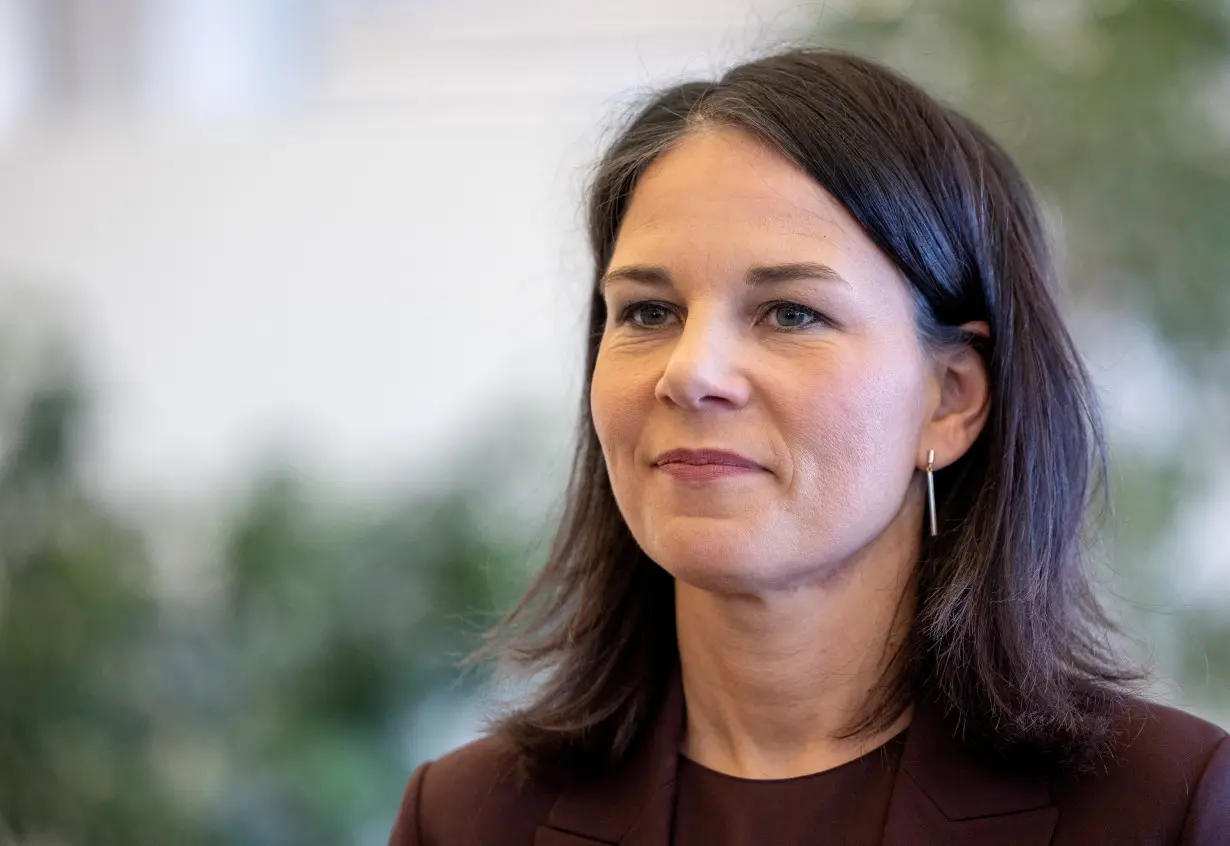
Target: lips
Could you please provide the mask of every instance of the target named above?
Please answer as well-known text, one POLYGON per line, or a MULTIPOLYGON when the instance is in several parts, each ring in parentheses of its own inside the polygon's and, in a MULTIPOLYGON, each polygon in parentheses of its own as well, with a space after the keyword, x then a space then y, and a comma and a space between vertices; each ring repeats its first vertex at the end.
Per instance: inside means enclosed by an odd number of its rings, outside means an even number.
POLYGON ((734 452, 716 449, 674 449, 661 454, 654 460, 654 465, 660 467, 673 464, 699 466, 712 465, 720 465, 734 468, 765 469, 761 464, 747 457, 734 452))

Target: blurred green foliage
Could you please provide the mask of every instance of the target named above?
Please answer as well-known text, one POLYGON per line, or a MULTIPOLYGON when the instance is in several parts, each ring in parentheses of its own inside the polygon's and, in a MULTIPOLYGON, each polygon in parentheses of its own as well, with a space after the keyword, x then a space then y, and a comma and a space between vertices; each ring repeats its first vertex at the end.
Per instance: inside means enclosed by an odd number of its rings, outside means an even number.
POLYGON ((194 827, 177 811, 178 799, 166 787, 152 761, 155 740, 153 706, 146 682, 157 674, 153 665, 159 621, 157 605, 148 591, 150 564, 139 535, 78 489, 69 460, 80 395, 70 384, 46 385, 27 400, 0 472, 0 843, 10 843, 20 835, 44 833, 67 843, 194 843, 194 827))
POLYGON ((259 486, 237 518, 225 557, 227 577, 223 624, 213 631, 222 638, 224 674, 234 686, 225 712, 227 740, 246 785, 231 798, 246 805, 255 794, 265 796, 263 835, 255 841, 242 812, 226 842, 332 844, 349 842, 364 824, 387 815, 398 802, 406 773, 405 718, 427 695, 457 681, 456 661, 477 644, 476 635, 494 611, 510 601, 526 550, 508 537, 491 537, 488 522, 474 507, 476 496, 465 489, 436 491, 390 508, 375 509, 313 504, 289 474, 273 473, 259 486))
POLYGON ((512 597, 528 555, 524 543, 480 511, 484 496, 464 483, 381 506, 314 501, 290 472, 271 470, 235 510, 220 561, 218 589, 190 599, 159 596, 157 575, 139 531, 84 491, 73 460, 81 422, 81 392, 53 382, 13 405, 21 409, 0 481, 0 843, 133 844, 339 844, 386 836, 407 773, 407 722, 424 698, 450 686, 459 699, 471 692, 478 678, 459 678, 454 664, 477 644, 477 634, 512 597))
MULTIPOLYGON (((382 843, 416 752, 415 715, 444 688, 464 699, 478 679, 459 679, 453 662, 475 645, 479 628, 514 597, 541 534, 524 521, 498 519, 498 480, 509 468, 476 453, 449 457, 448 466, 488 468, 487 473, 374 503, 332 499, 285 468, 265 472, 228 515, 221 552, 196 591, 169 590, 139 523, 88 493, 77 466, 85 392, 68 375, 44 375, 26 387, 0 380, 0 846, 11 844, 270 844, 382 843)), ((1114 581, 1133 629, 1152 640, 1159 661, 1207 711, 1230 708, 1230 616, 1215 600, 1203 605, 1178 594, 1183 562, 1167 561, 1167 541, 1186 506, 1210 484, 1205 448, 1224 439, 1230 398, 1230 284, 1230 25, 1225 4, 1209 0, 870 0, 824 5, 816 38, 882 56, 984 122, 1020 160, 1057 221, 1065 274, 1082 314, 1123 315, 1150 325, 1175 353, 1210 418, 1187 422, 1182 447, 1145 456, 1116 444, 1113 516, 1105 528, 1114 581)))

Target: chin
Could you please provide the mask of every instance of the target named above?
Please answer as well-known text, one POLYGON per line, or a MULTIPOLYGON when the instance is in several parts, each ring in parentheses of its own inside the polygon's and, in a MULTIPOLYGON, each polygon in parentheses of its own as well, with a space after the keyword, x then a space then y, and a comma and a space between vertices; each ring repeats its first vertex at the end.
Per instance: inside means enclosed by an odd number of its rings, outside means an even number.
POLYGON ((651 544, 643 545, 650 558, 679 581, 696 588, 716 593, 733 594, 771 588, 786 576, 781 567, 774 565, 775 556, 767 551, 767 546, 745 531, 711 531, 706 532, 660 533, 651 544))

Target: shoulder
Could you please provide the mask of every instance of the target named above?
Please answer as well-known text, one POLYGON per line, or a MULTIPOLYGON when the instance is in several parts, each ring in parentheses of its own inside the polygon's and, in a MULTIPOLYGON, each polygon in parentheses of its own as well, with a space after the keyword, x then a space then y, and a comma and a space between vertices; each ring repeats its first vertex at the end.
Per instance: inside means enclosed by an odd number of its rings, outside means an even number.
POLYGON ((1123 702, 1116 719, 1116 741, 1112 754, 1087 771, 1065 774, 1054 781, 1055 796, 1061 812, 1057 843, 1102 842, 1108 829, 1150 836, 1140 842, 1207 844, 1224 841, 1211 839, 1230 830, 1230 742, 1224 729, 1181 710, 1134 697, 1123 702))
POLYGON ((493 737, 482 737, 435 760, 423 763, 412 774, 401 805, 389 846, 452 846, 456 844, 495 846, 533 843, 535 828, 545 819, 554 798, 554 791, 536 783, 521 783, 514 775, 501 745, 493 737))

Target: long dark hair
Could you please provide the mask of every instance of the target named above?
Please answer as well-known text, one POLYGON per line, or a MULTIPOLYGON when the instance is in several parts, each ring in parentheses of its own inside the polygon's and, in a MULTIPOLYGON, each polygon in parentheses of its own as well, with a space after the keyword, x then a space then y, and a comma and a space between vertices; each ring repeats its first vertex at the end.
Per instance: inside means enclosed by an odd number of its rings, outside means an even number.
POLYGON ((917 613, 880 698, 851 733, 887 728, 916 697, 929 696, 958 720, 968 741, 995 753, 1052 765, 1090 761, 1106 749, 1123 683, 1136 676, 1121 669, 1109 635, 1116 631, 1099 604, 1082 563, 1084 514, 1106 473, 1106 451, 1094 389, 1060 315, 1053 269, 1040 216, 1025 180, 1004 150, 979 127, 899 75, 865 58, 829 50, 797 49, 736 66, 716 81, 684 83, 659 93, 634 116, 602 156, 588 192, 588 231, 594 262, 578 443, 562 521, 545 567, 474 659, 495 656, 543 676, 533 700, 503 717, 493 728, 528 775, 595 772, 616 763, 642 734, 677 660, 672 578, 641 551, 617 508, 590 413, 588 388, 607 316, 596 282, 606 270, 631 194, 647 166, 691 129, 701 124, 740 127, 793 161, 848 209, 872 240, 897 264, 913 290, 920 338, 933 345, 972 344, 987 363, 991 393, 989 417, 980 436, 965 456, 935 475, 939 536, 924 536, 917 572, 917 613), (989 323, 990 339, 976 341, 957 327, 975 319, 989 323))

